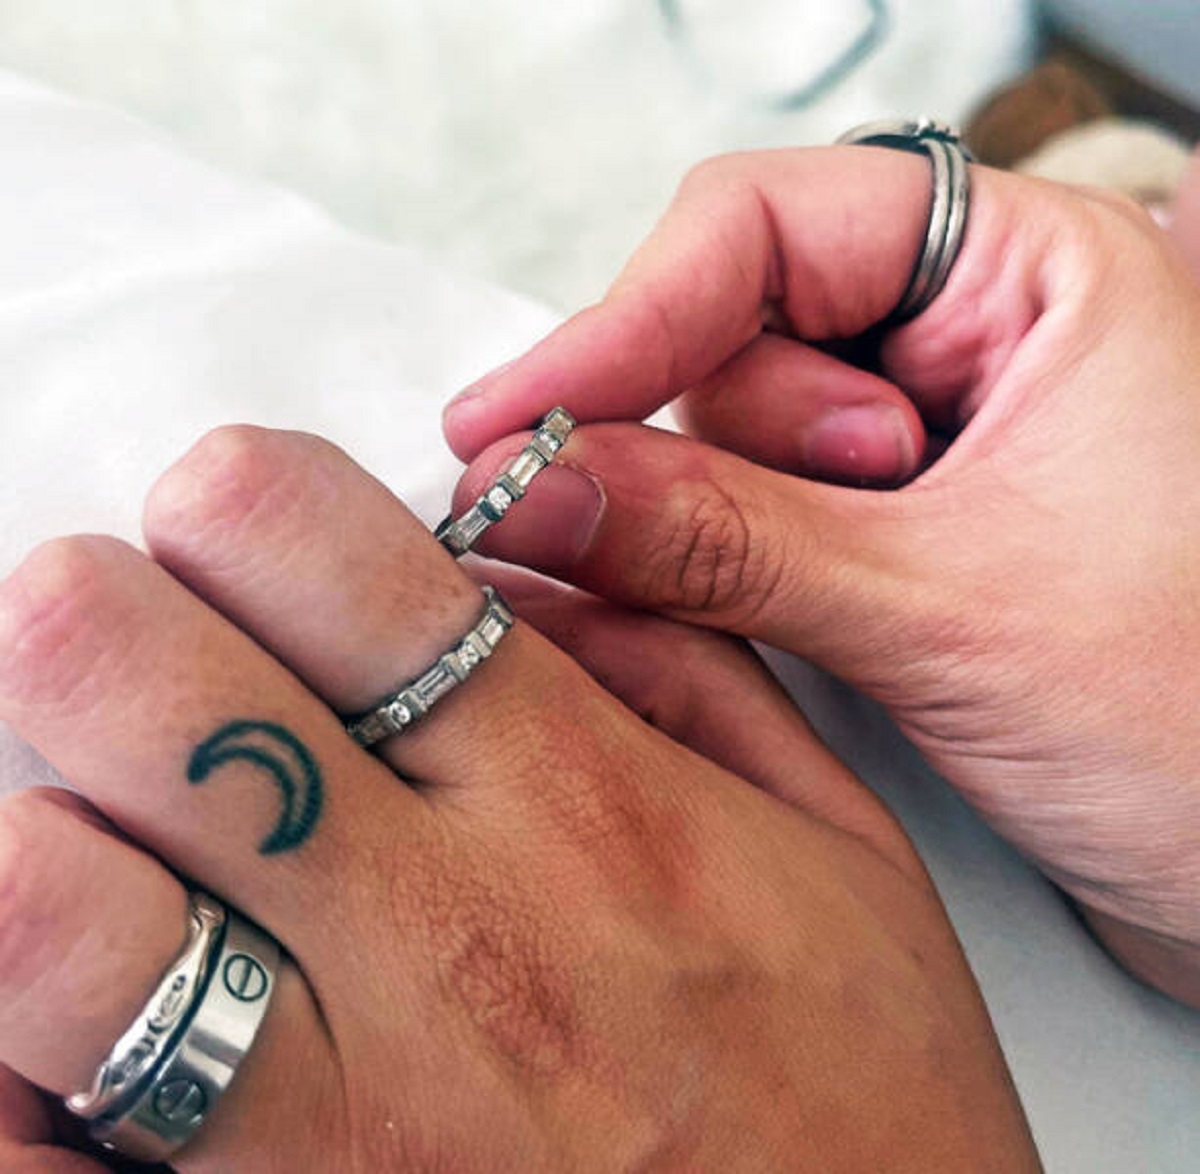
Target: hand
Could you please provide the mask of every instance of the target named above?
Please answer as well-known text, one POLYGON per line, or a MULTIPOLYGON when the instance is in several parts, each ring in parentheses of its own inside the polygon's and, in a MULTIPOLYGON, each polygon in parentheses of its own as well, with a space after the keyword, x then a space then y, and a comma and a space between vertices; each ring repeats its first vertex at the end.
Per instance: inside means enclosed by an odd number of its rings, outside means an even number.
POLYGON ((1184 1000, 1200 1003, 1200 482, 1200 291, 1162 233, 1131 203, 975 168, 967 237, 946 289, 918 319, 877 339, 876 375, 835 356, 874 331, 901 297, 928 217, 929 169, 924 159, 881 149, 849 148, 736 156, 701 167, 608 297, 446 410, 447 433, 460 456, 475 459, 456 496, 460 506, 474 496, 513 446, 496 440, 559 401, 585 422, 641 417, 675 397, 691 440, 616 423, 582 427, 511 523, 491 533, 481 547, 629 604, 764 640, 813 659, 882 701, 928 757, 994 825, 1080 903, 1099 934, 1134 971, 1184 1000), (879 484, 910 475, 949 444, 927 470, 892 492, 845 488, 796 475, 879 484))
MULTIPOLYGON (((81 537, 40 548, 0 588, 0 714, 46 755, 83 795, 26 791, 0 806, 0 1062, 57 1096, 82 1088, 181 943, 185 875, 242 910, 279 939, 289 955, 258 1039, 227 1094, 175 1165, 180 1171, 761 1169, 1036 1170, 1036 1158, 977 992, 928 879, 896 823, 819 743, 745 649, 714 636, 523 587, 522 607, 663 728, 639 719, 529 625, 519 623, 480 669, 410 734, 369 755, 348 738, 336 714, 359 711, 433 659, 476 619, 480 590, 397 501, 328 444, 295 435, 236 428, 211 435, 155 487, 145 514, 151 559, 116 541, 81 537), (311 753, 309 818, 288 824, 290 850, 261 853, 279 818, 279 799, 261 760, 273 743, 187 782, 197 746, 244 718, 271 723, 311 753), (616 634, 640 641, 629 660, 613 655, 616 634), (724 758, 719 766, 680 744, 682 739, 724 758), (790 798, 787 807, 728 768, 790 798)), ((0 1097, 9 1157, 79 1163, 21 1083, 0 1097)))

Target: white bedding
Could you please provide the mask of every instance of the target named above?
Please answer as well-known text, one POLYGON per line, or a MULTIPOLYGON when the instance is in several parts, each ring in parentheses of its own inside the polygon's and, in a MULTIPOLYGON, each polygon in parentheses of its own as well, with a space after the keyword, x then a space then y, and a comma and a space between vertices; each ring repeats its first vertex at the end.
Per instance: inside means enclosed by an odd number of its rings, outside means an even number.
MULTIPOLYGON (((211 425, 236 419, 320 431, 340 442, 433 522, 444 509, 456 467, 439 440, 438 409, 446 395, 532 340, 552 322, 550 314, 514 296, 447 274, 414 253, 351 236, 296 196, 228 177, 182 156, 169 144, 122 116, 75 103, 0 73, 0 574, 11 568, 34 541, 71 530, 108 530, 136 540, 140 499, 155 475, 211 425)), ((1118 971, 1088 938, 1049 885, 988 833, 869 704, 786 657, 775 664, 838 751, 893 804, 909 826, 933 871, 982 984, 1049 1170, 1058 1174, 1182 1174, 1200 1169, 1200 1017, 1142 989, 1118 971)), ((50 770, 0 726, 0 790, 51 778, 50 770)))
POLYGON ((1032 42, 1032 0, 468 0, 259 0, 244 4, 197 0, 0 0, 0 65, 80 95, 118 105, 169 129, 207 158, 308 193, 350 225, 434 250, 457 267, 567 309, 598 296, 660 212, 687 167, 708 154, 751 147, 819 143, 868 118, 926 113, 960 121, 988 90, 1019 71, 1032 42), (882 14, 876 46, 822 99, 800 109, 777 110, 762 101, 807 84, 873 26, 872 11, 882 14))

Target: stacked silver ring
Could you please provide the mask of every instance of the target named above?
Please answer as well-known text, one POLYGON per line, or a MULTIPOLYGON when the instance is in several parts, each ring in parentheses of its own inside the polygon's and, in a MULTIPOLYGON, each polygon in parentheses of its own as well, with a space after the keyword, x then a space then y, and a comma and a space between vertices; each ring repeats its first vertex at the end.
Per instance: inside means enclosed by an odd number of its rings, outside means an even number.
POLYGON ((932 168, 933 186, 931 208, 923 247, 903 296, 889 318, 890 323, 901 324, 917 316, 929 305, 943 288, 963 243, 969 206, 969 163, 973 158, 950 127, 926 119, 913 121, 887 120, 868 123, 848 131, 837 140, 838 144, 878 146, 927 155, 932 168))
POLYGON ((467 553, 488 528, 503 518, 514 502, 521 499, 536 475, 546 467, 566 442, 577 422, 563 407, 555 407, 542 421, 529 443, 485 493, 458 520, 448 516, 436 527, 435 536, 456 559, 467 553))
MULTIPOLYGON (((404 734, 489 657, 515 622, 513 613, 495 587, 484 586, 485 605, 478 620, 457 643, 423 671, 387 695, 368 710, 347 720, 347 732, 360 746, 369 747, 389 737, 404 734)), ((502 520, 513 504, 523 498, 534 477, 550 464, 577 424, 568 411, 557 406, 542 420, 528 444, 467 511, 456 519, 449 515, 435 530, 435 536, 456 559, 467 553, 489 527, 502 520)))
POLYGON ((484 586, 485 605, 479 618, 458 643, 415 677, 385 697, 369 710, 348 721, 347 731, 360 746, 367 747, 388 737, 405 733, 439 701, 464 681, 484 660, 488 659, 514 623, 513 613, 497 590, 490 586, 484 586))
MULTIPOLYGON (((484 586, 485 605, 478 620, 457 643, 423 671, 380 700, 368 710, 347 720, 347 732, 363 748, 407 731, 490 656, 514 622, 513 613, 495 587, 484 586)), ((527 445, 474 504, 456 520, 450 515, 436 527, 435 536, 456 559, 467 553, 489 527, 502 520, 515 501, 521 500, 535 477, 553 461, 577 423, 567 410, 557 406, 544 417, 527 445)))
POLYGON ((273 938, 203 892, 189 895, 189 933, 184 948, 162 977, 145 1007, 100 1066, 89 1090, 67 1098, 67 1108, 88 1122, 89 1134, 108 1148, 143 1161, 164 1161, 194 1135, 227 1087, 252 1044, 270 1003, 280 958, 280 948, 273 938))

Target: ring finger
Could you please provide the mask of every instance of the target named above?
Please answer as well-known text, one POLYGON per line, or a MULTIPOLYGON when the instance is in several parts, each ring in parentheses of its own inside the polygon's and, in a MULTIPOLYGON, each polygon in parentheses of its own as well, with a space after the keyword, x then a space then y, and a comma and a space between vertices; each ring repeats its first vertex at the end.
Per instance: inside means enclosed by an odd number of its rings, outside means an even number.
MULTIPOLYGON (((337 711, 356 714, 429 665, 474 623, 482 606, 479 587, 392 494, 333 446, 312 436, 234 427, 209 434, 158 482, 148 501, 143 524, 151 553, 176 576, 276 655, 337 711)), ((536 632, 519 624, 495 651, 495 663, 439 704, 436 718, 379 743, 380 756, 412 781, 443 788, 516 787, 526 780, 548 791, 555 785, 545 771, 496 770, 497 761, 512 764, 531 755, 557 754, 564 737, 584 756, 578 713, 564 712, 564 697, 594 706, 601 693, 580 694, 581 672, 566 658, 548 654, 536 632)))

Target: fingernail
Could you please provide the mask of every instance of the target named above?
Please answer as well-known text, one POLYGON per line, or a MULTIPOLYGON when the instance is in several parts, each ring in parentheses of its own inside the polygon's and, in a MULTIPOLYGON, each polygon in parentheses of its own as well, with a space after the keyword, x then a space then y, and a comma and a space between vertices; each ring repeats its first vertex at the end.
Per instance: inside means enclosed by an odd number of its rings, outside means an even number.
MULTIPOLYGON (((509 531, 506 549, 519 543, 519 559, 535 566, 551 569, 571 566, 581 558, 590 546, 604 510, 605 501, 602 487, 598 481, 578 469, 562 464, 552 464, 543 470, 531 487, 525 508, 515 504, 506 521, 509 531)), ((496 529, 503 542, 502 526, 496 529)))
POLYGON ((890 479, 910 473, 915 466, 917 456, 912 436, 903 411, 892 404, 872 404, 832 408, 811 422, 802 436, 803 455, 807 465, 812 471, 856 476, 872 480, 890 479))

